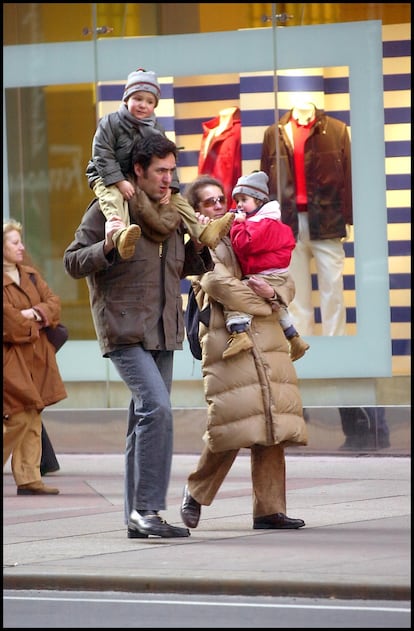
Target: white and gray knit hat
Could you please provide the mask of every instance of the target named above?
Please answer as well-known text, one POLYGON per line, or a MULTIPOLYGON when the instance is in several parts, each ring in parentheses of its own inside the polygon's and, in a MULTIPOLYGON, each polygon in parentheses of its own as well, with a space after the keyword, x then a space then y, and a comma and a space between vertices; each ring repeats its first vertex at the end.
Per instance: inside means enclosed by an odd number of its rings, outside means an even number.
POLYGON ((161 95, 160 86, 156 74, 152 71, 146 71, 140 68, 135 71, 130 73, 128 77, 123 96, 123 100, 125 103, 132 94, 138 91, 144 91, 152 93, 156 99, 156 103, 157 105, 161 95))
POLYGON ((255 171, 250 174, 239 178, 232 192, 232 197, 234 198, 236 194, 244 194, 266 202, 269 201, 268 176, 262 171, 255 171))

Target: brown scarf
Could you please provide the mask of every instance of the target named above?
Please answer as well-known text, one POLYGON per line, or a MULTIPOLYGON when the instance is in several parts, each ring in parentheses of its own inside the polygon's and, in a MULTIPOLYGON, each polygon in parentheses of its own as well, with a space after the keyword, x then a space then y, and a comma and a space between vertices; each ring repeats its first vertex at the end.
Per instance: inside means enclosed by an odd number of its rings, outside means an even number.
POLYGON ((157 243, 165 241, 176 229, 181 221, 181 217, 175 208, 170 204, 159 204, 150 200, 143 191, 138 189, 135 195, 129 202, 129 207, 131 218, 139 224, 144 235, 149 239, 157 243))

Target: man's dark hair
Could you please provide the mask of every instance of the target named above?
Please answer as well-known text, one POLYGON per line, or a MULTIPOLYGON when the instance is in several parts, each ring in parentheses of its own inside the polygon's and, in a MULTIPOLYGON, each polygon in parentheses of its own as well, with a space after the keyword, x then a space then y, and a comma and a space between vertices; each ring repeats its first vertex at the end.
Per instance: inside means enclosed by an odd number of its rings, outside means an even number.
POLYGON ((143 169, 146 172, 154 156, 161 159, 172 153, 177 159, 177 149, 176 144, 162 134, 154 131, 145 138, 138 137, 133 145, 131 155, 131 169, 133 172, 133 166, 138 163, 143 169))

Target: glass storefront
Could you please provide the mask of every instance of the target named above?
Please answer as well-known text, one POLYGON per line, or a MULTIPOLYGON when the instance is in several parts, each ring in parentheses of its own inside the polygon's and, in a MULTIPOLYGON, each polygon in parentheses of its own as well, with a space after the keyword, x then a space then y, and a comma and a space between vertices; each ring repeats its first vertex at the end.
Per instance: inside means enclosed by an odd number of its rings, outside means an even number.
MULTIPOLYGON (((92 197, 84 174, 97 122, 102 115, 117 108, 128 73, 139 67, 156 70, 163 91, 156 113, 169 135, 180 146, 179 175, 183 189, 197 174, 203 124, 230 107, 241 110, 241 171, 246 174, 259 167, 264 130, 292 107, 300 93, 337 119, 346 123, 351 138, 354 227, 345 247, 344 289, 347 319, 345 336, 326 337, 321 334, 318 289, 314 287, 313 296, 317 328, 310 340, 312 351, 294 365, 303 388, 305 404, 332 405, 409 403, 410 351, 410 313, 410 5, 280 4, 185 4, 186 12, 178 4, 4 4, 3 64, 4 214, 22 221, 27 252, 62 299, 64 323, 69 327, 70 340, 60 353, 59 362, 64 380, 74 386, 63 407, 80 407, 88 384, 105 383, 106 400, 102 407, 117 407, 118 397, 110 389, 120 381, 107 361, 101 358, 95 338, 86 283, 66 276, 61 259, 92 197), (75 385, 81 384, 83 395, 79 398, 75 385), (392 23, 390 7, 395 7, 392 23)), ((201 371, 186 348, 175 356, 176 404, 186 406, 186 386, 197 387, 202 400, 201 371)))

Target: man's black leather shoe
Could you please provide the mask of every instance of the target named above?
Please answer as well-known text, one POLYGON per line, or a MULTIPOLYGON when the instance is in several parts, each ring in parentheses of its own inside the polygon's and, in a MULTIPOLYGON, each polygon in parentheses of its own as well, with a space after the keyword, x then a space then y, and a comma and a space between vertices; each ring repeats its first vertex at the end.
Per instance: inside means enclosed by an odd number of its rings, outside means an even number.
POLYGON ((192 528, 196 528, 198 524, 200 518, 201 510, 201 505, 190 495, 187 484, 184 488, 183 497, 180 512, 183 522, 187 527, 192 528))
POLYGON ((278 513, 270 515, 254 518, 253 529, 297 529, 305 526, 305 522, 301 519, 294 519, 289 517, 282 513, 278 513))
POLYGON ((147 534, 142 533, 135 529, 128 526, 127 533, 127 537, 130 538, 148 538, 149 535, 147 534))
POLYGON ((170 525, 155 512, 142 515, 137 511, 133 510, 130 515, 128 522, 128 538, 140 538, 151 535, 166 538, 171 538, 186 537, 190 536, 190 531, 186 528, 178 527, 170 525))

